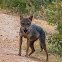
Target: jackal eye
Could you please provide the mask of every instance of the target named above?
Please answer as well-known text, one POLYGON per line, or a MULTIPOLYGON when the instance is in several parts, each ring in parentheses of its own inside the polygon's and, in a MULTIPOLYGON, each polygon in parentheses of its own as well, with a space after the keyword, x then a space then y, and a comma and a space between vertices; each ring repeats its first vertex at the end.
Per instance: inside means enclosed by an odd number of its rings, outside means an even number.
POLYGON ((27 25, 30 25, 32 23, 27 23, 27 25))

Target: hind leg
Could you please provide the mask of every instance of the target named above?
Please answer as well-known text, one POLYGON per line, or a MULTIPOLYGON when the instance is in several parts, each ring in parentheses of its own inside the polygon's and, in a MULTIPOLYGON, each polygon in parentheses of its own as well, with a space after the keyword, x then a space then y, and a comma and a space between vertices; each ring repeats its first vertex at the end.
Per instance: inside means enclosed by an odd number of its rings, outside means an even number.
POLYGON ((42 48, 43 48, 46 53, 47 60, 48 62, 48 52, 47 52, 45 40, 40 40, 42 48))
POLYGON ((46 52, 47 60, 48 62, 48 53, 46 47, 47 46, 42 44, 42 46, 45 52, 46 52))
POLYGON ((30 42, 30 47, 32 51, 30 52, 29 56, 33 53, 35 52, 34 46, 34 42, 32 42, 31 44, 30 42))

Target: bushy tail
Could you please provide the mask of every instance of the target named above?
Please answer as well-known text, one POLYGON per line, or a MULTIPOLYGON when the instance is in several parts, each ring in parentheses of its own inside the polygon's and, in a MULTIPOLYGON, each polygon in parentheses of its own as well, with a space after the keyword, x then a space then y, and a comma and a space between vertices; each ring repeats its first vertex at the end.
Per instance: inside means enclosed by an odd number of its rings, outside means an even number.
POLYGON ((41 44, 41 41, 40 44, 41 52, 43 49, 43 48, 41 44))

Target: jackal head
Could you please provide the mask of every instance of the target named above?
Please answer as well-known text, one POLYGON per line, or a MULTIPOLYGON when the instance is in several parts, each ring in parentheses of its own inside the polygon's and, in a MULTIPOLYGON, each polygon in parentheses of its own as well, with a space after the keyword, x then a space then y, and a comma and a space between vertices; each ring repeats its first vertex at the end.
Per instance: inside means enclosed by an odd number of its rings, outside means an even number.
POLYGON ((29 32, 31 24, 33 17, 34 16, 27 17, 29 18, 23 18, 21 15, 20 17, 21 23, 20 21, 22 31, 25 33, 29 32))

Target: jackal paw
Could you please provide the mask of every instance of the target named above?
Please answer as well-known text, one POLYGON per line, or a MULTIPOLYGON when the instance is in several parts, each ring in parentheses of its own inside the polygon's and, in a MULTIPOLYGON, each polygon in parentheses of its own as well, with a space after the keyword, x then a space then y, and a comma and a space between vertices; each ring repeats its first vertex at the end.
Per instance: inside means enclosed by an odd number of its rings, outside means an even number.
POLYGON ((25 55, 25 57, 29 57, 29 55, 25 55))
POLYGON ((17 54, 20 56, 21 56, 21 54, 17 54))

